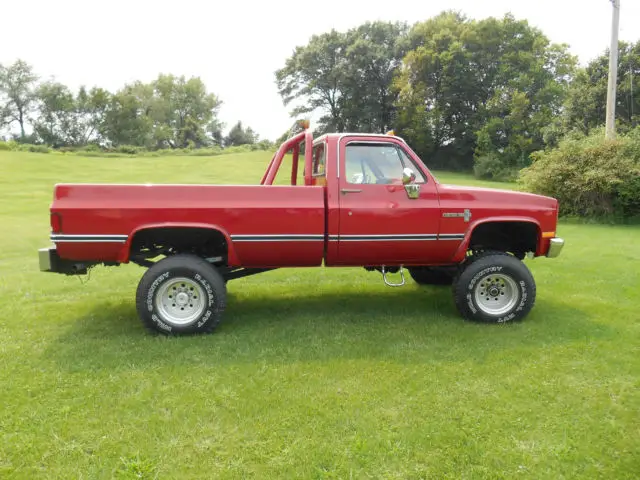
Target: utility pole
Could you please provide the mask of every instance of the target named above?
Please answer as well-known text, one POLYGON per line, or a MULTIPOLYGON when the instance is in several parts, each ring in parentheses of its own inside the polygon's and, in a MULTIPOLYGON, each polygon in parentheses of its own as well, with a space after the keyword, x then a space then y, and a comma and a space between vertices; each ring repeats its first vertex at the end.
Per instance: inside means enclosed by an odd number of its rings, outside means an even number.
POLYGON ((611 42, 609 63, 608 84, 606 112, 606 139, 615 139, 615 118, 616 96, 618 57, 618 37, 620 9, 620 0, 610 0, 613 6, 612 19, 611 42))

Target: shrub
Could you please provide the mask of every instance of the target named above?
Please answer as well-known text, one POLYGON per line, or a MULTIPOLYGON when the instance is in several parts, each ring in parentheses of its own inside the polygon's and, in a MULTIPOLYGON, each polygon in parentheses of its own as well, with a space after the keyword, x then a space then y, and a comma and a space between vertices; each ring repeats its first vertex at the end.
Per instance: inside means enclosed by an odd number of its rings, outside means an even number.
POLYGON ((86 152, 75 152, 77 156, 86 157, 100 157, 115 156, 119 157, 124 155, 118 154, 110 154, 102 152, 84 151, 86 152))
POLYGON ((79 150, 75 147, 65 146, 57 149, 58 152, 65 153, 72 153, 77 151, 79 150))
POLYGON ((587 137, 577 138, 568 138, 560 142, 557 148, 532 154, 533 164, 521 171, 520 180, 526 189, 533 192, 558 198, 560 204, 561 214, 601 218, 614 218, 618 220, 625 220, 640 216, 640 128, 613 141, 606 141, 601 130, 587 137))
POLYGON ((223 153, 222 149, 218 147, 214 147, 212 148, 207 148, 195 149, 189 152, 188 155, 193 156, 214 156, 219 155, 223 153))
POLYGON ((40 153, 49 153, 50 151, 49 147, 45 145, 41 145, 23 144, 21 149, 25 149, 29 151, 29 152, 40 153))
POLYGON ((518 170, 508 166, 496 155, 490 153, 475 159, 474 170, 474 174, 477 178, 501 181, 511 181, 517 178, 518 170))
POLYGON ((0 141, 0 150, 37 152, 42 153, 55 153, 59 155, 67 154, 88 157, 103 157, 107 158, 128 157, 156 157, 185 155, 186 156, 214 156, 226 154, 243 153, 259 150, 266 150, 274 148, 270 142, 265 141, 255 144, 250 144, 223 148, 217 145, 206 148, 185 148, 149 150, 144 147, 125 145, 113 147, 102 147, 96 144, 90 144, 83 146, 65 146, 54 149, 46 145, 38 144, 24 144, 12 140, 10 141, 0 141))
POLYGON ((141 153, 147 150, 143 147, 134 146, 130 145, 121 145, 112 150, 114 153, 118 153, 132 155, 136 155, 141 153))
POLYGON ((84 152, 85 151, 92 152, 98 152, 102 151, 101 147, 99 145, 95 144, 87 144, 87 145, 83 147, 84 152))

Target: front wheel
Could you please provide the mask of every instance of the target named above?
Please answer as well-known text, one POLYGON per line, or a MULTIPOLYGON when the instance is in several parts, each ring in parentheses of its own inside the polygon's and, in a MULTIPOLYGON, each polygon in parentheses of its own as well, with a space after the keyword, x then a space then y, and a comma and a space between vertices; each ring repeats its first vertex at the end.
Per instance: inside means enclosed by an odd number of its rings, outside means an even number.
POLYGON ((203 259, 194 255, 178 254, 161 260, 148 269, 139 282, 136 298, 137 311, 142 322, 147 329, 164 334, 211 333, 220 321, 226 300, 226 285, 223 278, 215 268, 203 259))
POLYGON ((461 273, 453 287, 455 304, 462 315, 470 320, 492 323, 500 323, 519 320, 525 317, 534 306, 536 294, 536 286, 532 275, 527 266, 515 257, 508 255, 497 254, 484 256, 470 263, 461 273))

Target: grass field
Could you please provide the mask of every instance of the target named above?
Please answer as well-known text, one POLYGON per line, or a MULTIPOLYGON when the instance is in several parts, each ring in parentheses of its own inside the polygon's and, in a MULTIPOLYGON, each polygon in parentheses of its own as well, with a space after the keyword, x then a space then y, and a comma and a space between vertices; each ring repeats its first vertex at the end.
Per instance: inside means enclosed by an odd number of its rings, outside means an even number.
MULTIPOLYGON (((269 154, 107 160, 20 153, 0 152, 0 288, 2 304, 0 331, 0 478, 108 479, 113 478, 311 478, 390 478, 395 479, 446 478, 637 479, 640 471, 640 227, 561 224, 559 232, 568 242, 560 258, 528 261, 538 283, 538 303, 525 322, 501 326, 469 324, 458 317, 448 288, 410 285, 396 290, 384 286, 378 274, 358 269, 309 269, 276 271, 230 283, 227 316, 214 335, 169 339, 146 334, 135 313, 134 292, 143 270, 136 266, 96 269, 85 285, 78 278, 38 273, 36 249, 49 245, 48 209, 55 181, 258 183, 269 154)), ((465 176, 442 174, 441 182, 478 183, 465 176)))

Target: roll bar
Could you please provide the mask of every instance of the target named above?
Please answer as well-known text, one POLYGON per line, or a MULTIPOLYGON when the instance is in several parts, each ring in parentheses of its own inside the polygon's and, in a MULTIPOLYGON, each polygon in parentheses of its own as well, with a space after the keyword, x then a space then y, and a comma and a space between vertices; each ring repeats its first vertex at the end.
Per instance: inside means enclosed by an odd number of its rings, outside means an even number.
POLYGON ((272 185, 275 179, 284 157, 289 151, 293 151, 293 156, 291 176, 291 185, 296 185, 300 150, 300 145, 304 142, 305 147, 304 168, 304 184, 308 186, 312 185, 312 163, 313 135, 308 128, 308 123, 305 123, 305 129, 287 140, 281 145, 271 160, 260 182, 261 185, 272 185))

